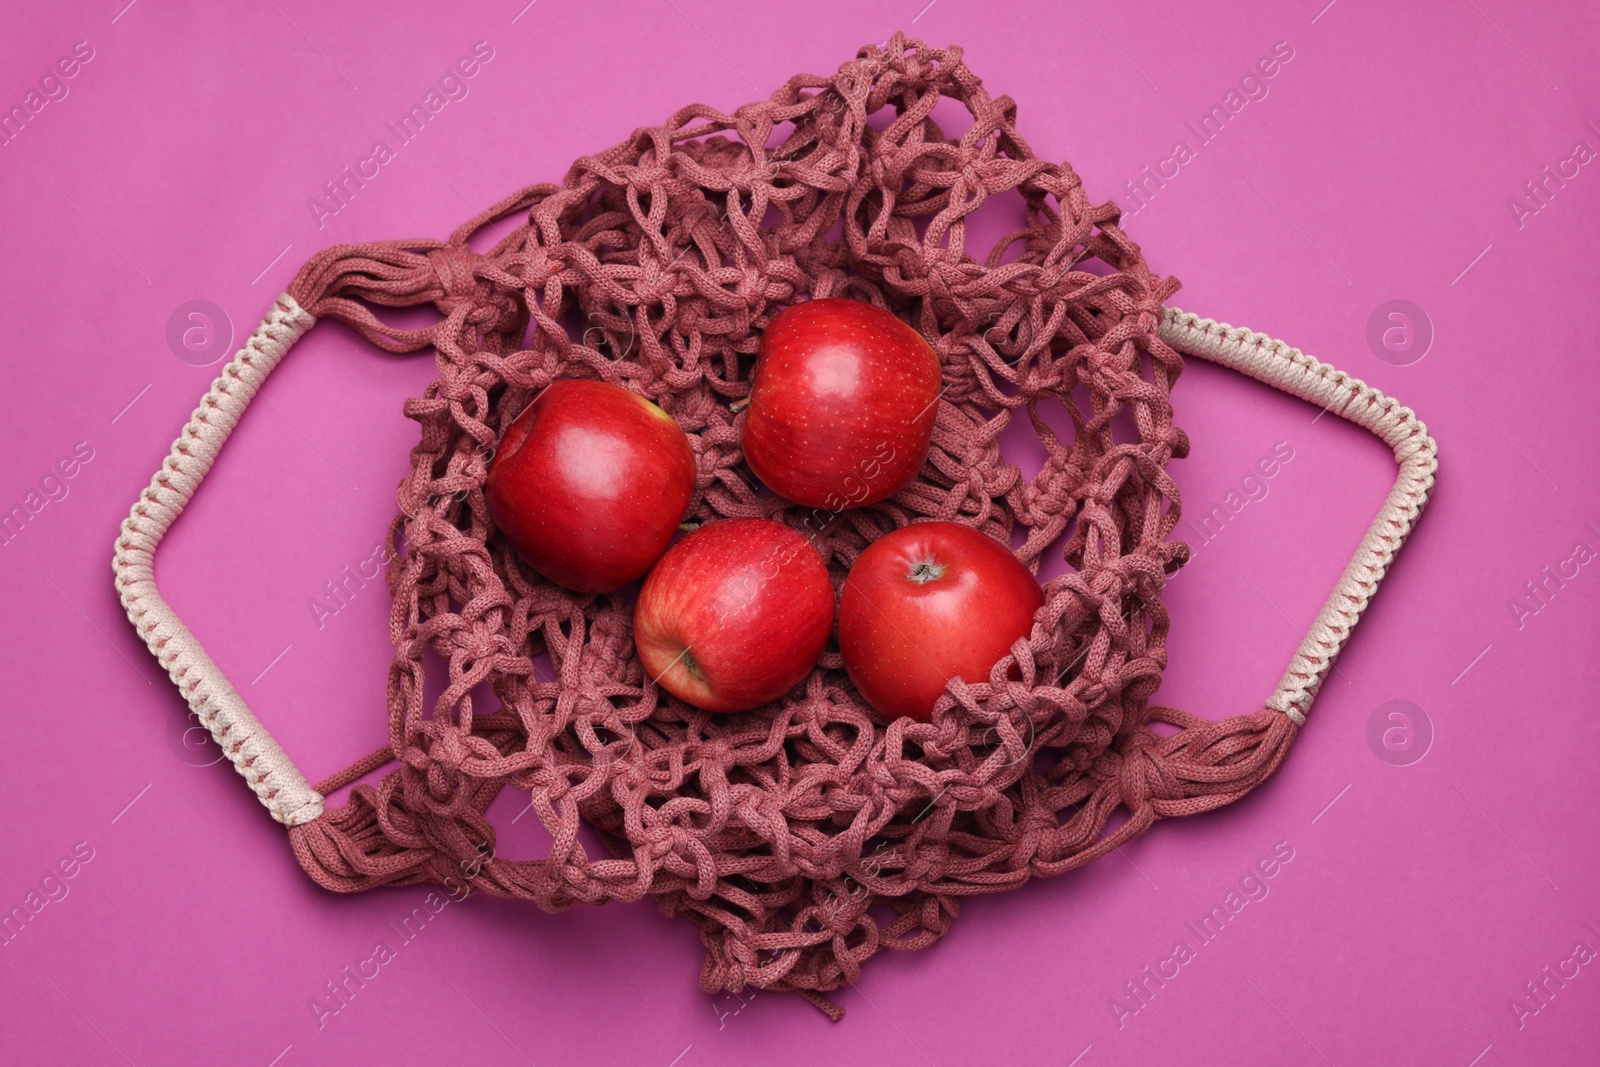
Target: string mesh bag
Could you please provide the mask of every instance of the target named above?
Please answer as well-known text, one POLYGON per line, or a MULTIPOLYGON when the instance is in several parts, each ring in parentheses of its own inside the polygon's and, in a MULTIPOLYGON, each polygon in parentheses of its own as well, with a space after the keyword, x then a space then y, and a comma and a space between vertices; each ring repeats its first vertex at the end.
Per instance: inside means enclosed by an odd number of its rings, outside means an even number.
POLYGON ((797 990, 837 1019, 828 992, 853 982, 877 952, 928 948, 950 929, 966 899, 1079 868, 1165 819, 1225 806, 1264 780, 1283 760, 1328 669, 1425 503, 1436 469, 1434 444, 1409 408, 1284 343, 1165 306, 1179 283, 1151 272, 1111 202, 1093 204, 1071 166, 1036 156, 1017 130, 1014 101, 990 94, 956 49, 895 36, 823 76, 803 75, 732 114, 695 104, 572 166, 561 183, 531 185, 470 220, 448 238, 333 246, 310 259, 208 393, 119 532, 115 581, 130 618, 200 719, 287 834, 296 859, 317 883, 337 893, 426 882, 531 901, 547 911, 653 896, 662 911, 697 923, 705 947, 704 990, 797 990), (686 430, 698 468, 689 522, 764 515, 803 531, 839 585, 862 549, 890 530, 928 518, 963 523, 1010 545, 1034 572, 1049 551, 1065 558, 1030 629, 985 678, 951 679, 929 723, 878 717, 850 685, 835 641, 801 685, 773 704, 733 716, 704 713, 651 684, 633 649, 630 596, 573 594, 536 574, 494 529, 483 489, 499 430, 558 378, 596 378, 651 398, 686 430), (403 409, 421 427, 387 538, 394 660, 388 675, 388 744, 313 789, 166 604, 154 584, 153 554, 266 375, 301 334, 322 318, 338 319, 387 352, 435 351, 439 377, 403 409), (1163 586, 1189 553, 1173 536, 1181 501, 1167 464, 1189 451, 1169 398, 1187 354, 1235 368, 1373 430, 1396 451, 1398 481, 1274 693, 1251 713, 1213 721, 1151 703, 1167 660, 1163 586), (881 504, 830 513, 760 492, 740 455, 741 413, 763 328, 787 305, 824 296, 867 301, 902 318, 928 339, 944 371, 931 456, 917 479, 881 504), (485 809, 503 788, 524 792, 553 841, 545 859, 499 858, 485 809), (1015 192, 1025 221, 978 259, 966 246, 967 218, 991 197, 1015 192), (1019 422, 1036 434, 1046 458, 1030 477, 1000 452, 1000 433, 1019 422), (442 316, 428 328, 397 329, 372 309, 425 305, 442 316), (959 103, 971 124, 948 134, 931 114, 941 100, 959 103), (467 239, 493 222, 504 237, 482 254, 467 239), (332 809, 322 797, 387 766, 332 809), (1046 421, 1047 403, 1067 412, 1070 435, 1046 421), (607 849, 592 855, 578 836, 584 823, 607 849))

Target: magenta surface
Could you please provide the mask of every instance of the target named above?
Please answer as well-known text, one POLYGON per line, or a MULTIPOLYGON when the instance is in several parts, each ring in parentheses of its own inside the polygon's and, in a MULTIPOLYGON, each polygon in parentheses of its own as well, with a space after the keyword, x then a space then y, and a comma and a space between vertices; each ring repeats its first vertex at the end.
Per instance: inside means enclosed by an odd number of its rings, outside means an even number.
MULTIPOLYGON (((444 14, 439 5, 113 3, 13 6, 0 56, 0 199, 5 218, 0 505, 32 516, 0 542, 9 735, 0 750, 0 912, 24 911, 0 936, 0 1062, 22 1064, 618 1063, 656 1065, 851 1063, 1588 1064, 1600 1037, 1600 778, 1595 774, 1600 502, 1595 456, 1594 294, 1600 279, 1600 16, 1583 4, 1241 2, 1224 11, 1177 4, 814 4, 494 2, 444 14), (478 208, 696 100, 731 110, 800 71, 824 72, 896 29, 962 47, 992 92, 1010 94, 1034 151, 1073 162, 1095 200, 1117 197, 1153 268, 1183 279, 1176 306, 1286 339, 1415 407, 1441 445, 1441 478, 1430 508, 1332 676, 1283 770, 1248 799, 1216 814, 1167 823, 1089 870, 969 904, 950 937, 928 952, 873 960, 838 1026, 792 995, 705 996, 694 927, 662 918, 650 902, 554 915, 482 897, 430 911, 423 888, 333 897, 300 873, 280 829, 186 723, 184 706, 123 618, 109 582, 114 531, 201 394, 302 260, 327 243, 444 234, 478 208), (391 129, 433 89, 442 103, 420 132, 391 129), (324 191, 347 168, 369 175, 339 203, 324 191)), ((161 555, 162 590, 313 780, 382 743, 388 604, 382 583, 354 584, 336 611, 311 607, 328 583, 372 567, 416 430, 399 409, 432 378, 430 356, 389 357, 324 324, 275 373, 161 555)), ((1173 397, 1194 454, 1175 464, 1196 556, 1169 588, 1171 665, 1159 700, 1212 718, 1259 708, 1391 484, 1393 461, 1366 433, 1220 370, 1192 362, 1173 397)), ((509 793, 492 809, 511 857, 540 855, 541 831, 509 793)))

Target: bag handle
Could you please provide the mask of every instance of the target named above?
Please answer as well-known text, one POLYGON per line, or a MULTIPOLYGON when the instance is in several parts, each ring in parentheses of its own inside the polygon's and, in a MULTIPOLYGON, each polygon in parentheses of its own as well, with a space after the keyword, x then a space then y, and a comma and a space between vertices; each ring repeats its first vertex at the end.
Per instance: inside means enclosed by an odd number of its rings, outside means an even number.
POLYGON ((1435 483, 1438 447, 1413 411, 1363 382, 1284 343, 1253 331, 1235 327, 1168 307, 1159 331, 1162 340, 1183 352, 1233 369, 1349 420, 1375 434, 1392 449, 1399 465, 1396 481, 1265 706, 1286 714, 1297 726, 1302 725, 1324 679, 1417 520, 1435 483))
MULTIPOLYGON (((314 821, 324 811, 323 796, 313 788, 162 597, 154 577, 154 555, 165 534, 189 501, 265 378, 316 319, 284 292, 250 338, 214 381, 120 529, 113 558, 114 583, 131 623, 230 761, 275 820, 291 828, 314 821)), ((1160 328, 1161 339, 1178 350, 1233 369, 1363 426, 1391 446, 1400 465, 1396 483, 1265 706, 1302 725, 1324 678, 1423 509, 1436 478, 1437 446, 1413 412, 1380 391, 1276 339, 1167 307, 1160 328)))
POLYGON ((115 586, 130 621, 218 745, 275 820, 290 827, 315 820, 323 813, 323 800, 302 775, 158 591, 154 573, 154 555, 168 529, 184 509, 266 377, 315 319, 287 294, 280 295, 268 315, 213 382, 162 463, 121 524, 113 560, 115 586))

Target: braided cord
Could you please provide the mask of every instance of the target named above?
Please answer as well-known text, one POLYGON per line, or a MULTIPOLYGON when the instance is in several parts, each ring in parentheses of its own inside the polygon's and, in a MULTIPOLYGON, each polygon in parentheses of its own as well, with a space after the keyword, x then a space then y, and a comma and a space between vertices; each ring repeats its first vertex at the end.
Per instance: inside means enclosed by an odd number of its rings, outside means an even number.
POLYGON ((185 508, 261 384, 291 346, 316 321, 285 293, 233 359, 224 367, 173 444, 171 450, 122 523, 116 541, 113 563, 115 588, 131 622, 201 722, 274 819, 290 827, 316 819, 323 812, 323 800, 255 716, 200 643, 161 596, 154 577, 154 555, 169 528, 185 508))
POLYGON ((1161 338, 1180 350, 1237 371, 1317 405, 1372 432, 1392 449, 1399 465, 1396 482, 1266 704, 1302 724, 1323 681, 1421 513, 1434 484, 1437 470, 1437 446, 1413 411, 1373 387, 1281 341, 1168 307, 1161 328, 1161 338))

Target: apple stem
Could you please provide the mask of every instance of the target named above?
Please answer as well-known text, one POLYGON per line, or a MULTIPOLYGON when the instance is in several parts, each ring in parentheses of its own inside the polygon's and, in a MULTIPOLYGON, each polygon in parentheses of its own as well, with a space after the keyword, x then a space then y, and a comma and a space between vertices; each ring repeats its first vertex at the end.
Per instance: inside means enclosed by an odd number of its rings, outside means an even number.
POLYGON ((697 662, 686 647, 681 657, 681 661, 686 670, 694 677, 699 680, 704 681, 703 675, 702 675, 697 662))
POLYGON ((729 406, 731 411, 736 414, 749 405, 750 401, 750 397, 745 397, 734 401, 729 406))
POLYGON ((945 570, 944 566, 930 559, 918 562, 913 566, 908 575, 910 580, 919 584, 925 584, 941 577, 945 570))
POLYGON ((692 532, 700 528, 701 524, 696 522, 684 522, 679 524, 678 530, 685 533, 692 532))

